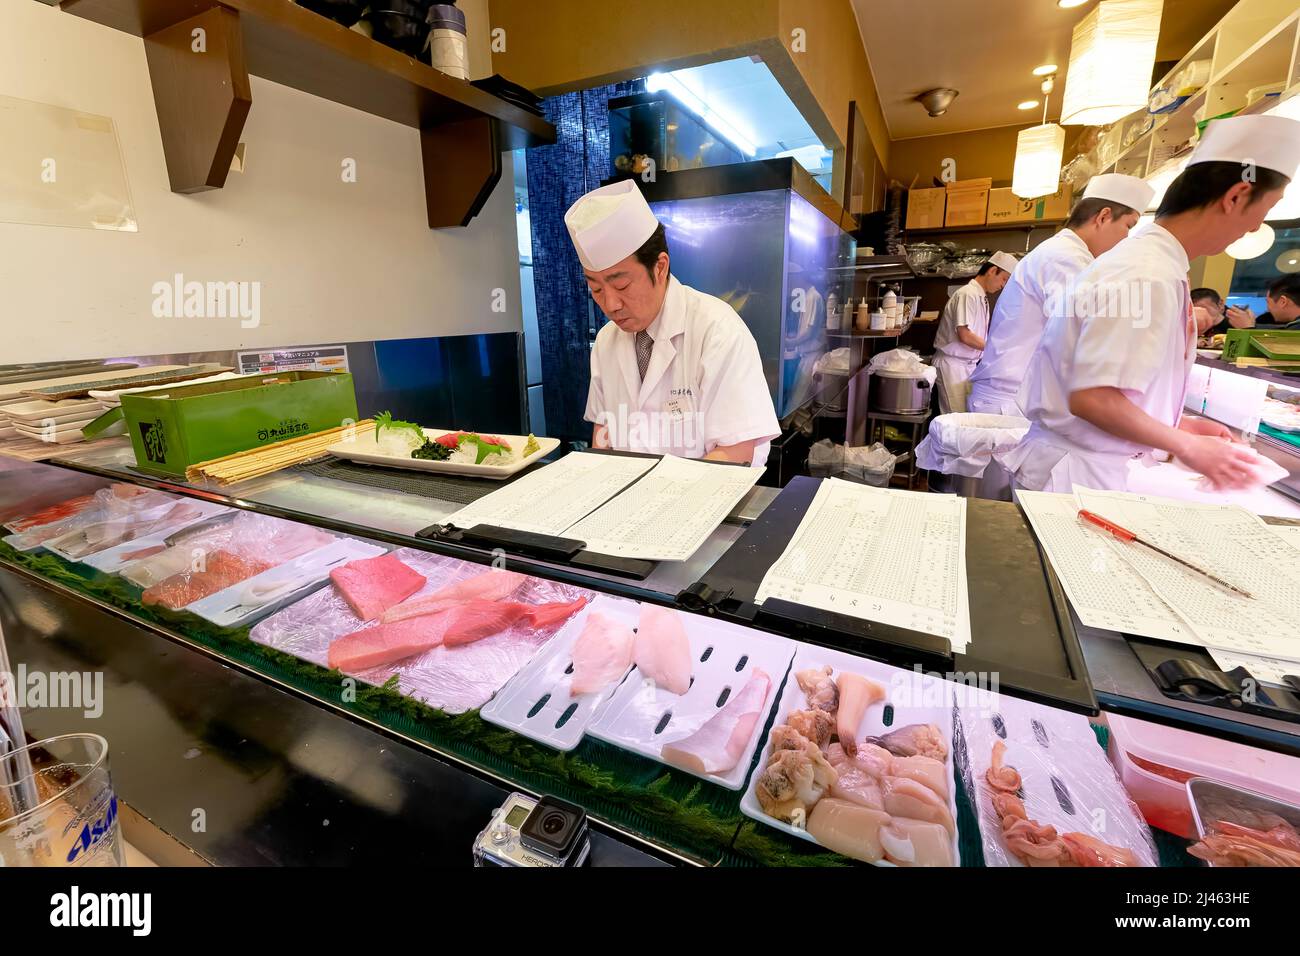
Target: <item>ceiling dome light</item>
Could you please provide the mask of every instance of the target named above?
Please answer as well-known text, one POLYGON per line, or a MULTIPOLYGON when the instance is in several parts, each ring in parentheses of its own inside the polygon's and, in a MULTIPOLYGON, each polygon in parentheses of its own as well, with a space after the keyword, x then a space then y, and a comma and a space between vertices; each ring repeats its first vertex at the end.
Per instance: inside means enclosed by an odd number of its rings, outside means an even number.
POLYGON ((1074 28, 1060 123, 1067 125, 1107 125, 1147 105, 1161 22, 1163 0, 1104 0, 1074 28))
POLYGON ((1045 76, 1053 74, 1058 71, 1058 66, 1055 64, 1045 64, 1035 68, 1031 73, 1035 76, 1045 76))
POLYGON ((1233 258, 1239 260, 1248 260, 1260 257, 1271 248, 1275 240, 1275 232, 1268 224, 1262 224, 1259 229, 1242 237, 1226 248, 1226 253, 1233 258))
POLYGON ((1057 0, 1057 5, 1063 9, 1071 9, 1082 5, 1088 2, 1088 0, 1057 0))
POLYGON ((937 117, 944 114, 955 98, 959 95, 959 91, 949 88, 937 88, 924 92, 915 98, 924 106, 931 117, 937 117))
POLYGON ((1300 273, 1300 248, 1293 248, 1280 254, 1276 261, 1276 266, 1280 272, 1288 274, 1300 273))
POLYGON ((1040 105, 1038 100, 1027 100, 1019 103, 1016 107, 1020 110, 1028 110, 1033 109, 1040 105))

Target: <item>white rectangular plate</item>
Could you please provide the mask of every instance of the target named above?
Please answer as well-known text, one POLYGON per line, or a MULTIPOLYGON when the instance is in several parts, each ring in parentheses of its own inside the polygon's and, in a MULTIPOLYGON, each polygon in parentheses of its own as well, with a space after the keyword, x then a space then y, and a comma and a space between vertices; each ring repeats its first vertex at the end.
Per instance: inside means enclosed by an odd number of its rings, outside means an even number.
POLYGON ((0 408, 0 417, 7 416, 14 421, 20 423, 38 425, 47 418, 53 418, 57 421, 59 417, 75 414, 82 414, 92 419, 103 412, 104 406, 94 399, 75 398, 56 401, 33 399, 7 404, 0 408))
POLYGON ((196 517, 169 526, 155 534, 139 538, 87 556, 79 559, 69 558, 67 560, 76 560, 107 573, 115 573, 131 561, 124 556, 151 546, 164 544, 167 538, 185 528, 229 510, 224 506, 209 502, 194 501, 194 503, 201 511, 196 517))
MULTIPOLYGON (((950 685, 941 680, 841 652, 799 643, 777 710, 774 727, 784 723, 789 712, 808 709, 806 697, 794 675, 805 669, 832 666, 834 678, 842 671, 853 672, 882 684, 888 690, 885 701, 869 707, 858 730, 858 737, 883 735, 893 729, 916 723, 932 723, 939 727, 949 751, 947 759, 950 811, 954 820, 958 819, 955 801, 956 785, 954 775, 952 694, 950 685), (892 724, 887 728, 881 723, 885 704, 893 705, 892 724), (945 702, 938 706, 914 705, 909 697, 923 701, 941 699, 945 702)), ((756 771, 750 778, 749 785, 741 799, 741 810, 746 816, 798 838, 820 845, 808 832, 772 818, 763 811, 755 792, 759 775, 756 771)), ((952 840, 952 859, 960 866, 960 823, 952 840)), ((759 767, 764 766, 769 753, 769 739, 764 739, 760 753, 759 767)), ((893 867, 892 863, 882 860, 877 866, 893 867)))
POLYGON ((692 684, 683 696, 658 687, 635 667, 587 727, 587 734, 661 762, 662 747, 693 734, 720 709, 718 702, 724 689, 728 689, 727 700, 741 691, 756 666, 770 678, 769 689, 751 736, 737 764, 727 774, 694 774, 733 791, 743 788, 778 691, 796 650, 796 642, 709 617, 677 611, 684 623, 692 655, 692 684), (666 724, 659 726, 665 715, 670 715, 666 724))
MULTIPOLYGON (((379 453, 372 435, 332 445, 327 451, 336 457, 356 462, 397 468, 500 480, 509 477, 530 466, 557 449, 561 442, 554 438, 537 438, 539 450, 510 464, 501 465, 483 464, 479 465, 425 460, 379 453)), ((527 436, 499 435, 514 448, 521 448, 527 443, 527 436)), ((448 434, 450 430, 424 428, 425 435, 431 439, 448 434)))

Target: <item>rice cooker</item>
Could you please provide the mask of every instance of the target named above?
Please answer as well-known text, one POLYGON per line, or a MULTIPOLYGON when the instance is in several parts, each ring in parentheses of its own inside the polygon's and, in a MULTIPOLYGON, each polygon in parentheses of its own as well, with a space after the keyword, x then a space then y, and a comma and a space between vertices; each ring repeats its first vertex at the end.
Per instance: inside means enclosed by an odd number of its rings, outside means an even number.
POLYGON ((871 371, 868 396, 869 406, 873 411, 889 414, 912 415, 922 414, 930 408, 931 398, 931 385, 918 372, 896 370, 879 369, 871 371))

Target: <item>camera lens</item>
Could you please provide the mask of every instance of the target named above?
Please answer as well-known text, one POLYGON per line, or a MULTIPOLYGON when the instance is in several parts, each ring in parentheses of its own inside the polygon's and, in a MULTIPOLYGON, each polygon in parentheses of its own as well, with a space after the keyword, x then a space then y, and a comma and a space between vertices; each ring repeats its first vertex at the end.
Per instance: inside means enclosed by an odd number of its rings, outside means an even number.
POLYGON ((546 815, 542 822, 542 831, 548 835, 553 836, 563 830, 567 824, 567 817, 562 813, 557 811, 546 815))

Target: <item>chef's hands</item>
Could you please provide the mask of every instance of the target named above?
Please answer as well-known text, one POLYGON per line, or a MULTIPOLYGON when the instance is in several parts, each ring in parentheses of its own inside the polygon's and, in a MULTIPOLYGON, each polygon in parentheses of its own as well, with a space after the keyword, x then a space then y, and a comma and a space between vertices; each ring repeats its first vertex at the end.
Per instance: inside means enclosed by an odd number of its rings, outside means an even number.
POLYGON ((1204 476, 1216 490, 1236 490, 1249 488, 1257 483, 1254 468, 1256 461, 1255 456, 1246 445, 1232 441, 1230 434, 1220 434, 1210 430, 1210 426, 1216 426, 1226 432, 1222 425, 1196 418, 1186 423, 1206 430, 1199 432, 1180 423, 1179 430, 1185 434, 1176 453, 1177 457, 1190 468, 1204 476))
POLYGON ((1192 434, 1219 438, 1234 441, 1235 439, 1230 429, 1220 423, 1205 418, 1182 418, 1178 425, 1179 430, 1192 434))

